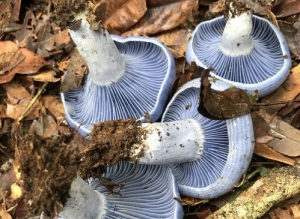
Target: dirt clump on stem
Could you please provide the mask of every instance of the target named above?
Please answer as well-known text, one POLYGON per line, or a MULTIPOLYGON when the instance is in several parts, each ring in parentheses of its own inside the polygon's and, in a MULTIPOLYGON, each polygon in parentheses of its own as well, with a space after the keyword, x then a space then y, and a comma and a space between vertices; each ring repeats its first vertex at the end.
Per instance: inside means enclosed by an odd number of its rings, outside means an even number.
POLYGON ((101 179, 106 167, 107 166, 111 166, 115 164, 120 160, 131 161, 135 161, 139 157, 143 155, 143 150, 139 153, 137 157, 132 157, 132 146, 136 144, 137 145, 142 145, 142 140, 146 135, 146 131, 141 126, 141 122, 131 118, 132 119, 127 119, 107 121, 95 124, 93 129, 90 135, 92 140, 88 147, 84 150, 80 152, 81 161, 80 168, 80 176, 84 179, 91 177, 96 177, 101 179))

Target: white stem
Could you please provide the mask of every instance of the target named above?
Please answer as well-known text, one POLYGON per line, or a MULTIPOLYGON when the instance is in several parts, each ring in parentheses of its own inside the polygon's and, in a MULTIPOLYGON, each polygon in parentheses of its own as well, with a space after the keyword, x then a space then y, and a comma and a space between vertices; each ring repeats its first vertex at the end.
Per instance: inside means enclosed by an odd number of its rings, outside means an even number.
POLYGON ((224 29, 222 39, 220 46, 220 50, 225 54, 232 57, 235 57, 248 54, 251 52, 254 46, 253 42, 252 33, 252 26, 253 28, 252 19, 252 12, 248 11, 239 15, 234 15, 234 17, 230 14, 227 22, 224 29))
POLYGON ((72 39, 76 45, 79 52, 84 58, 87 64, 89 69, 89 73, 94 83, 103 86, 109 85, 117 81, 124 75, 125 71, 125 62, 118 50, 112 39, 107 31, 103 28, 99 31, 90 30, 90 26, 85 17, 84 13, 77 15, 77 18, 81 18, 81 24, 78 30, 69 30, 72 39))
POLYGON ((90 187, 78 176, 72 183, 69 193, 70 196, 64 206, 63 210, 60 214, 64 219, 85 218, 101 219, 105 217, 106 200, 103 194, 99 193, 99 192, 94 190, 90 187))
POLYGON ((203 152, 203 147, 204 137, 201 128, 198 123, 198 122, 192 119, 188 119, 190 120, 185 120, 173 122, 159 123, 143 123, 142 127, 147 130, 147 134, 143 137, 145 138, 140 145, 134 145, 132 149, 132 157, 138 157, 138 163, 145 164, 163 164, 180 163, 192 161, 200 158, 203 152), (139 155, 139 153, 144 149, 142 158, 139 155))

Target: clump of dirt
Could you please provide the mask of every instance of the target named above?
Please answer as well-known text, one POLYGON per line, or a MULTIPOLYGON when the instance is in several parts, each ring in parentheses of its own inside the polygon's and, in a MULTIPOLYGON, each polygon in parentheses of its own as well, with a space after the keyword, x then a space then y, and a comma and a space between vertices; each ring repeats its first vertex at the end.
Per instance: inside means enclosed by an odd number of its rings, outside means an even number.
POLYGON ((19 133, 16 139, 16 156, 17 160, 20 164, 20 171, 22 176, 24 196, 28 205, 28 211, 34 215, 39 215, 42 211, 46 216, 55 217, 61 210, 68 197, 68 192, 72 182, 76 178, 79 163, 75 156, 79 153, 77 149, 69 145, 72 139, 70 136, 60 135, 53 138, 42 139, 42 138, 35 134, 19 133))
POLYGON ((143 156, 143 149, 137 157, 133 158, 131 155, 131 149, 134 144, 142 144, 142 138, 146 135, 146 131, 141 127, 141 122, 131 118, 132 119, 127 119, 108 121, 102 122, 94 125, 94 127, 90 135, 92 137, 92 141, 87 148, 80 152, 81 161, 80 168, 80 174, 83 179, 90 177, 96 177, 101 179, 107 165, 111 166, 115 164, 121 160, 129 160, 133 161, 139 157, 143 156))

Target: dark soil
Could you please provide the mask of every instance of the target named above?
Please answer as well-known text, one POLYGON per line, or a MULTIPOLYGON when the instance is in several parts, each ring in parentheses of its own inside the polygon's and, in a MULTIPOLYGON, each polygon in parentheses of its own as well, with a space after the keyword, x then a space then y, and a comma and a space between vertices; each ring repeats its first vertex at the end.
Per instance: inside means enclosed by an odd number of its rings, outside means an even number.
MULTIPOLYGON (((111 166, 115 164, 120 160, 135 161, 138 157, 134 158, 130 156, 131 152, 131 149, 134 144, 141 144, 142 136, 145 136, 146 132, 141 126, 141 122, 131 118, 132 119, 126 119, 111 121, 106 121, 95 125, 90 135, 92 137, 92 141, 88 147, 84 150, 79 153, 82 159, 80 166, 80 174, 83 179, 90 177, 96 177, 101 178, 106 166, 111 166)), ((138 155, 138 156, 142 156, 143 152, 138 155)))
POLYGON ((58 214, 62 209, 65 202, 68 197, 68 192, 72 182, 75 178, 77 174, 78 164, 76 157, 78 150, 70 146, 71 136, 61 135, 50 139, 41 139, 37 134, 18 133, 16 139, 16 156, 17 160, 20 164, 20 171, 22 175, 24 196, 27 202, 29 212, 34 215, 39 215, 42 211, 46 215, 52 218, 58 214))

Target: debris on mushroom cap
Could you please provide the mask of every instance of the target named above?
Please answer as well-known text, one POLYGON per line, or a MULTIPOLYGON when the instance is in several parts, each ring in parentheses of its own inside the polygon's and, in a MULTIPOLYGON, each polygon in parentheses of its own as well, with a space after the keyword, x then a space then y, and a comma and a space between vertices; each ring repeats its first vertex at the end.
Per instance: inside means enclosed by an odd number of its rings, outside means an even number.
MULTIPOLYGON (((163 122, 190 119, 197 121, 202 130, 204 138, 203 149, 203 154, 198 160, 190 162, 170 165, 171 168, 179 185, 179 190, 181 194, 193 197, 206 199, 215 198, 231 190, 240 179, 245 172, 251 160, 254 147, 254 137, 251 116, 247 115, 226 120, 211 120, 202 116, 197 110, 199 98, 200 84, 199 79, 194 79, 183 86, 174 96, 170 102, 162 118, 163 122), (184 107, 187 105, 191 106, 188 108, 184 107)), ((220 80, 212 83, 212 88, 219 90, 224 90, 228 88, 228 84, 220 80)))
POLYGON ((89 184, 94 191, 94 195, 90 194, 89 188, 82 189, 78 188, 75 190, 87 190, 87 195, 83 192, 73 192, 67 202, 67 205, 60 215, 64 219, 73 218, 69 216, 76 214, 84 214, 86 218, 142 218, 149 219, 158 218, 179 219, 183 217, 183 210, 181 204, 173 198, 179 198, 178 188, 173 175, 169 167, 165 165, 140 165, 130 164, 126 162, 120 162, 112 167, 108 167, 107 172, 102 176, 108 179, 105 186, 101 186, 105 183, 96 179, 89 179, 89 184), (80 210, 74 201, 75 196, 79 197, 81 209, 80 210), (109 185, 112 189, 108 190, 109 185), (85 206, 88 202, 89 207, 85 206), (94 212, 91 209, 98 211, 94 212), (93 199, 95 203, 91 202, 93 199))
MULTIPOLYGON (((63 93, 61 97, 65 107, 67 120, 71 126, 77 128, 83 136, 90 132, 94 124, 103 121, 129 118, 131 117, 145 121, 144 114, 149 113, 151 121, 156 121, 161 115, 165 106, 171 84, 175 76, 175 66, 173 57, 166 47, 158 40, 154 38, 140 37, 131 37, 125 38, 117 36, 112 37, 125 62, 126 72, 117 82, 102 86, 95 84, 89 73, 85 84, 77 90, 73 90, 63 93)), ((107 74, 113 74, 114 72, 107 71, 107 74)), ((96 67, 101 68, 101 66, 96 67)))
POLYGON ((194 61, 200 66, 206 68, 212 67, 214 71, 212 75, 222 79, 241 89, 245 89, 252 93, 258 89, 258 96, 263 96, 273 91, 285 80, 288 75, 291 64, 291 59, 289 49, 284 37, 277 27, 267 20, 263 18, 253 15, 249 11, 235 16, 227 20, 223 17, 219 17, 199 24, 194 31, 191 39, 187 47, 186 56, 188 62, 194 61), (244 24, 240 24, 243 20, 244 24))

